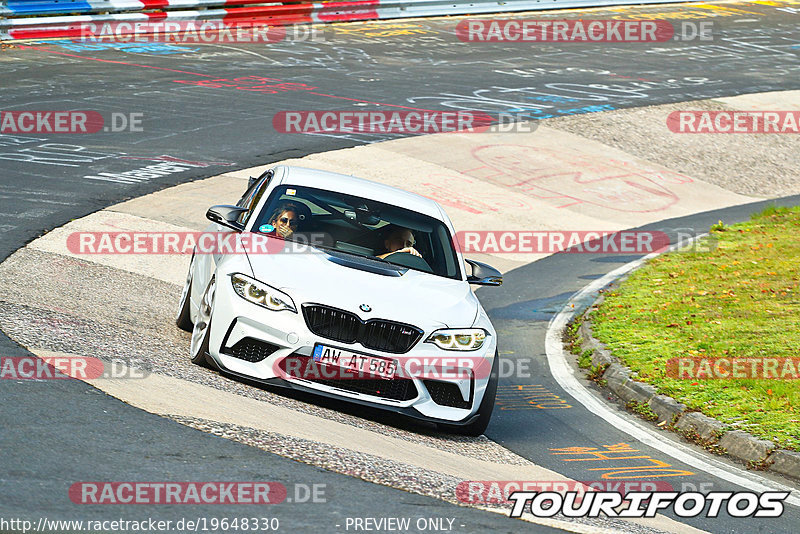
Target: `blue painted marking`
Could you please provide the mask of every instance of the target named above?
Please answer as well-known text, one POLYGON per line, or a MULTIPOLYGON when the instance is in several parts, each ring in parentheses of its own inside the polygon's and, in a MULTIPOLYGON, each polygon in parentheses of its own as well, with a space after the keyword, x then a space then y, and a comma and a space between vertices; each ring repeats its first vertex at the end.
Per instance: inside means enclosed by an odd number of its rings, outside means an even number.
POLYGON ((26 0, 8 0, 7 7, 15 14, 54 14, 63 13, 65 14, 79 12, 90 12, 94 10, 88 1, 54 1, 40 0, 36 1, 26 0))
POLYGON ((199 51, 199 48, 190 48, 176 47, 173 45, 169 45, 162 43, 155 43, 144 46, 132 47, 123 51, 135 53, 162 55, 182 53, 193 52, 199 51), (155 44, 165 45, 162 47, 152 46, 155 44))
POLYGON ((584 107, 571 109, 560 109, 556 110, 559 114, 566 115, 583 114, 588 113, 604 111, 608 111, 616 109, 615 107, 607 104, 603 105, 587 106, 584 107))
POLYGON ((533 100, 548 102, 558 102, 563 103, 574 102, 578 102, 578 99, 556 96, 551 96, 538 96, 526 97, 533 100))
POLYGON ((566 115, 580 114, 604 111, 608 111, 618 109, 610 104, 604 104, 602 105, 593 105, 570 109, 559 109, 555 110, 547 109, 525 109, 521 107, 507 108, 505 113, 526 113, 530 119, 540 119, 549 118, 566 115))
POLYGON ((40 40, 36 43, 58 46, 63 49, 76 52, 105 50, 110 49, 133 53, 164 55, 167 54, 175 54, 191 52, 196 52, 200 48, 190 48, 178 46, 168 43, 149 43, 145 44, 139 43, 90 42, 75 42, 59 40, 40 40))

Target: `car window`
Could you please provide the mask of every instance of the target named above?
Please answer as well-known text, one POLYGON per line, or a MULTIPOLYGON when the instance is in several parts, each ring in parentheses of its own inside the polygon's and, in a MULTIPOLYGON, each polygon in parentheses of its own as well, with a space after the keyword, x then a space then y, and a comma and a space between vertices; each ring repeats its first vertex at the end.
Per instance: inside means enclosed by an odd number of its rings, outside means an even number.
POLYGON ((274 170, 268 170, 251 185, 236 205, 249 210, 238 217, 237 222, 243 225, 246 224, 252 213, 252 211, 258 204, 264 193, 267 189, 271 180, 274 175, 274 170))
POLYGON ((384 260, 400 266, 454 279, 461 279, 461 274, 449 229, 442 221, 416 212, 381 202, 336 192, 307 187, 283 185, 274 189, 252 228, 254 231, 277 235, 289 223, 293 224, 290 235, 280 234, 284 239, 307 243, 323 248, 374 259, 384 254, 384 260), (419 255, 396 251, 399 241, 405 245, 412 241, 413 248, 419 255), (387 243, 395 248, 388 251, 387 243))

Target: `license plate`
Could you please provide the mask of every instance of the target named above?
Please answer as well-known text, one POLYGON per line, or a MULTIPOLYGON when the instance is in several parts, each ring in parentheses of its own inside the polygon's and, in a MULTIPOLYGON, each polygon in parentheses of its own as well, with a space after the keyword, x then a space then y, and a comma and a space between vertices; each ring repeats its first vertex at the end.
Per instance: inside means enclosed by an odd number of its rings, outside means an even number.
POLYGON ((361 378, 367 375, 373 375, 385 379, 393 379, 396 373, 398 364, 396 360, 357 353, 348 350, 317 344, 314 349, 313 359, 316 363, 348 371, 347 376, 354 378, 361 378))

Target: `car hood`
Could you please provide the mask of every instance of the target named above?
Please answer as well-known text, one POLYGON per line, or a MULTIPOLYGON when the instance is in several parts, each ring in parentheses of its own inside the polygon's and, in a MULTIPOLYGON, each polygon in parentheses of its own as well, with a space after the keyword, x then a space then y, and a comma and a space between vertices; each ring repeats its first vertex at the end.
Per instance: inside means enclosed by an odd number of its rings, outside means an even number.
POLYGON ((426 330, 444 327, 461 328, 472 326, 478 313, 479 302, 466 282, 433 275, 409 269, 400 276, 389 276, 363 270, 322 252, 314 250, 314 252, 265 254, 248 254, 254 277, 289 294, 299 308, 304 303, 322 304, 353 312, 364 320, 372 318, 388 319, 413 325, 426 330), (372 308, 368 313, 359 308, 362 304, 372 308))

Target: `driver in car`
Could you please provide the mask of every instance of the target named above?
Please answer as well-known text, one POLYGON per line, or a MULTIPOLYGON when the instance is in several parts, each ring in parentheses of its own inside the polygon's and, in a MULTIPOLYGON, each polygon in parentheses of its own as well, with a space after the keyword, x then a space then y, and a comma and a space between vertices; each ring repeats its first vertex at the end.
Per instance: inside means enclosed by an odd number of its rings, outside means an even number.
POLYGON ((299 212, 299 207, 292 203, 283 203, 275 209, 269 219, 268 224, 274 227, 274 234, 285 239, 290 237, 297 229, 300 223, 299 212))
POLYGON ((414 248, 415 240, 413 233, 410 229, 393 226, 385 233, 384 246, 387 252, 376 256, 382 259, 394 253, 408 253, 421 258, 421 254, 414 248))

